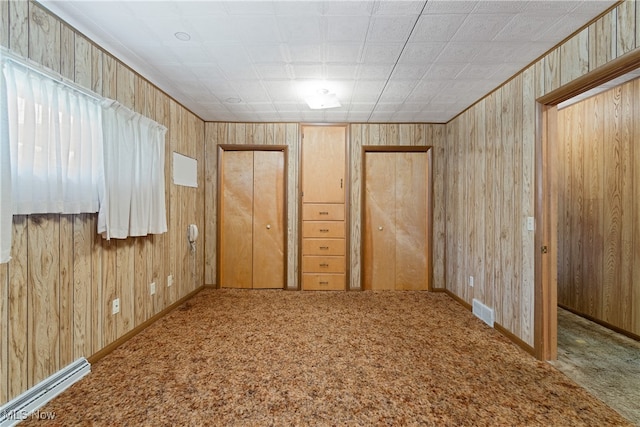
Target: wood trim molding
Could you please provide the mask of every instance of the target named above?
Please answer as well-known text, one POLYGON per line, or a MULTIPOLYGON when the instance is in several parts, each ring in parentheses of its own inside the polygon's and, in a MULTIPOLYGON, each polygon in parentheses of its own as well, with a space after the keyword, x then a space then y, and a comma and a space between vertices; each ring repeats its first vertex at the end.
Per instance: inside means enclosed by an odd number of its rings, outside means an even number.
POLYGON ((172 304, 133 329, 112 343, 90 356, 88 360, 90 364, 94 364, 134 337, 148 327, 167 314, 193 297, 205 288, 212 288, 208 286, 203 285, 172 304))
POLYGON ((640 48, 635 49, 582 76, 577 78, 553 91, 539 98, 537 101, 544 105, 556 105, 586 91, 594 88, 613 79, 621 76, 635 69, 640 67, 640 48))

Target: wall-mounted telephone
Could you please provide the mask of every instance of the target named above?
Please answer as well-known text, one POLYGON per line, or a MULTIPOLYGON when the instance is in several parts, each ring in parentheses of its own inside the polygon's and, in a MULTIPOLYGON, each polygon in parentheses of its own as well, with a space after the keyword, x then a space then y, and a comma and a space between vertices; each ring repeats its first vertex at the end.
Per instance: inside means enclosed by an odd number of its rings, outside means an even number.
POLYGON ((187 238, 193 252, 194 250, 195 252, 195 241, 197 240, 198 236, 198 228, 195 224, 191 224, 188 226, 187 233, 187 238))

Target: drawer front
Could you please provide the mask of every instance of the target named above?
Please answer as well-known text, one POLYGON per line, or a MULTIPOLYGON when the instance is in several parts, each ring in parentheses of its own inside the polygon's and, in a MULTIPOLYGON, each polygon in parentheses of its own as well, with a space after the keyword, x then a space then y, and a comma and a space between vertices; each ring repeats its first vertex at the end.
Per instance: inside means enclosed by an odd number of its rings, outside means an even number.
POLYGON ((303 239, 302 255, 329 255, 333 256, 340 255, 345 255, 345 239, 305 239, 303 239))
POLYGON ((344 220, 345 214, 344 209, 344 204, 311 204, 305 203, 303 206, 303 211, 302 220, 309 220, 323 221, 328 220, 337 220, 339 221, 344 220))
POLYGON ((303 274, 302 289, 305 290, 345 290, 345 274, 303 274))
POLYGON ((345 256, 303 256, 303 264, 302 269, 303 273, 345 273, 345 256))
POLYGON ((344 221, 327 222, 319 221, 303 221, 303 238, 345 238, 345 226, 344 221))

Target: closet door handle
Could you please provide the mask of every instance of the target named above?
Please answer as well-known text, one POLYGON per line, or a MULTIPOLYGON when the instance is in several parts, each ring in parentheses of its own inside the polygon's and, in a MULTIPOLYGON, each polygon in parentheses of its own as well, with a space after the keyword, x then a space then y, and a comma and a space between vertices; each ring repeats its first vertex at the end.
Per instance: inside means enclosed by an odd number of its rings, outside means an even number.
POLYGON ((381 227, 380 225, 378 228, 379 231, 382 231, 383 229, 382 225, 381 227))
POLYGON ((267 224, 266 227, 266 229, 271 229, 271 225, 269 224, 267 224))

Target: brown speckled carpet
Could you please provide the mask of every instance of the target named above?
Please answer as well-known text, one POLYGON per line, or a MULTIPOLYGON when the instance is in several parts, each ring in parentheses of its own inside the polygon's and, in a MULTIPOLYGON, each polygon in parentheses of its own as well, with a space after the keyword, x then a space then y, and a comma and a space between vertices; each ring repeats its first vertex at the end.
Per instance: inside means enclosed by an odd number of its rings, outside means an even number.
MULTIPOLYGON (((545 362, 538 362, 444 294, 420 292, 309 292, 218 290, 206 289, 93 366, 92 373, 40 410, 56 412, 55 425, 94 425, 98 426, 297 425, 553 426, 591 426, 630 425, 624 419, 545 362)), ((44 421, 31 421, 25 424, 44 425, 44 421)))

